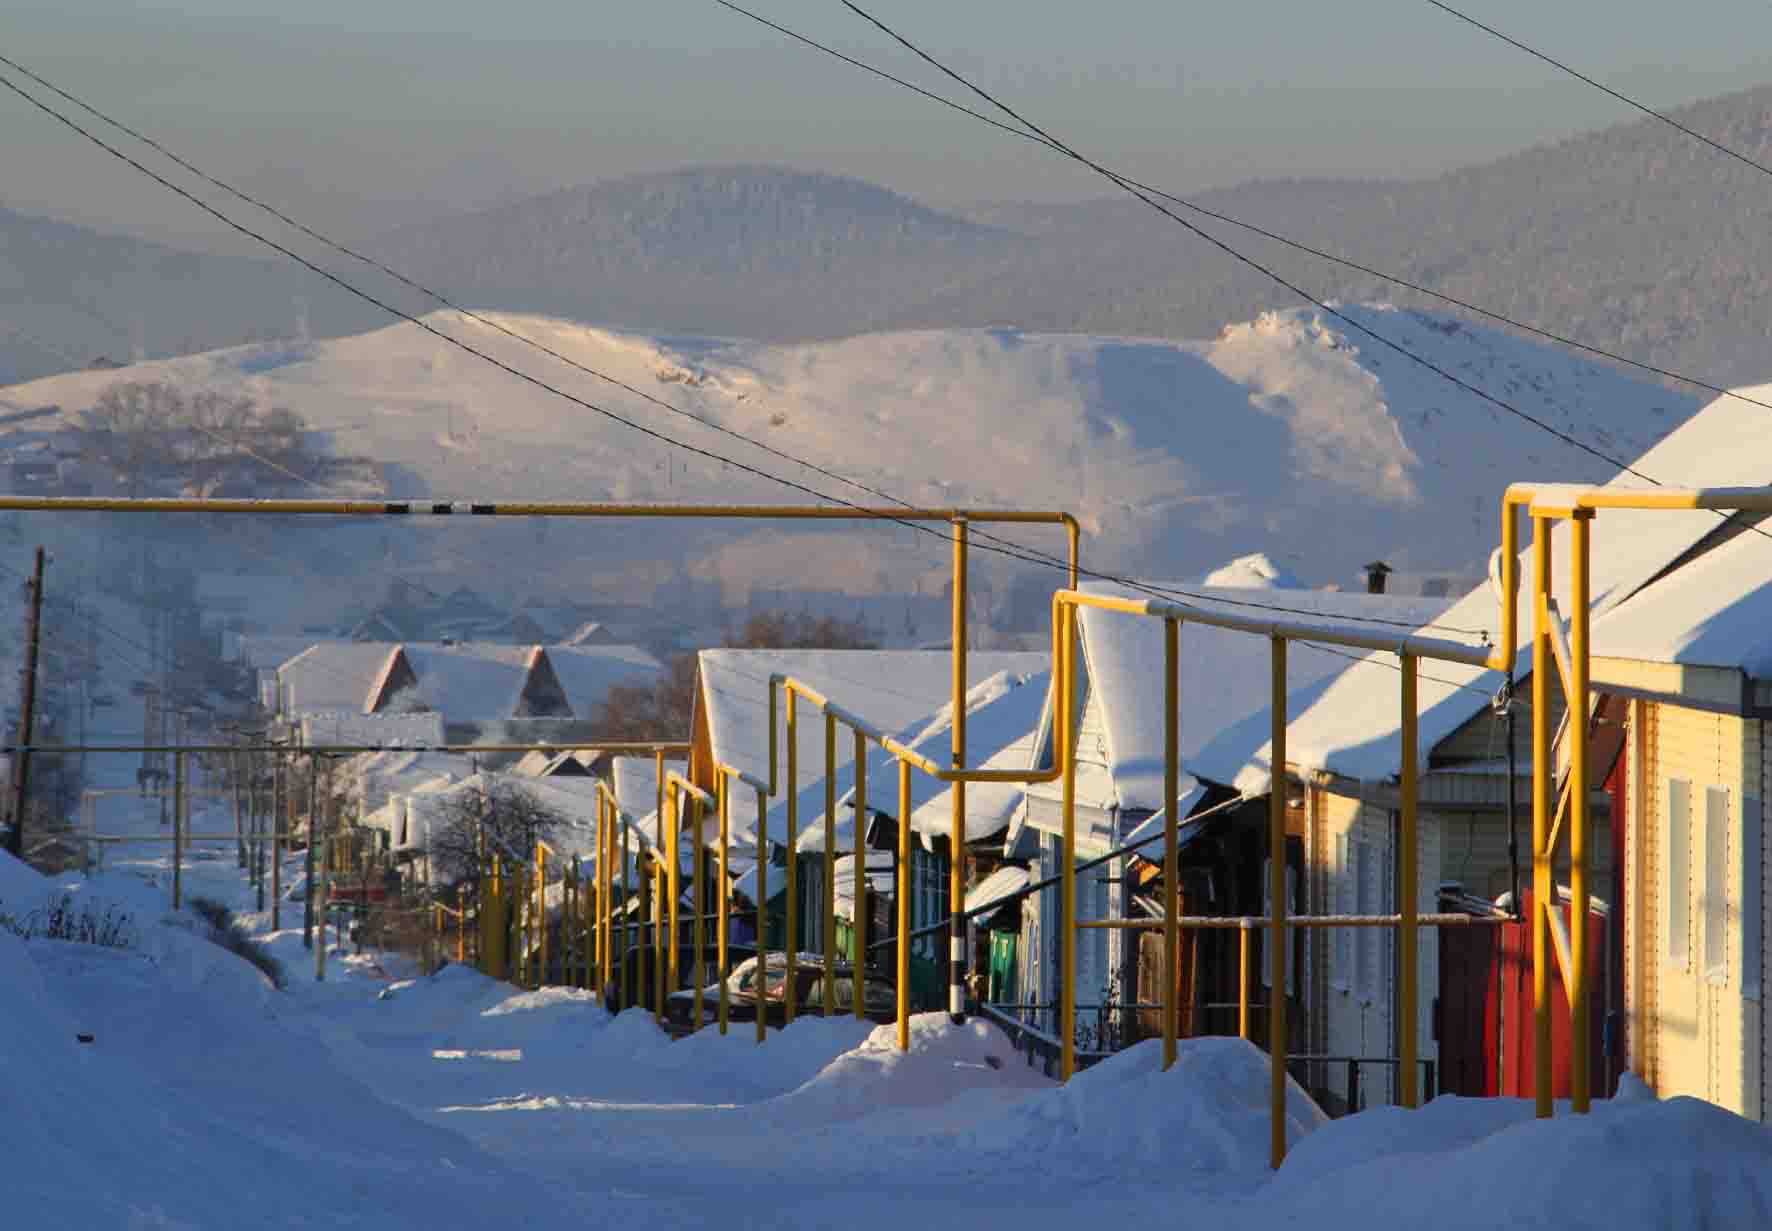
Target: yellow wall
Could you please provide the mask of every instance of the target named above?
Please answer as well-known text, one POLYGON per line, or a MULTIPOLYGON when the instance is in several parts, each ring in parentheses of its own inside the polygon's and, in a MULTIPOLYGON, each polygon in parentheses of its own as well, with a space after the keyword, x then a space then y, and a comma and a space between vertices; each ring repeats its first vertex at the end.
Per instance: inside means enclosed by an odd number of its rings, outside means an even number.
POLYGON ((1761 1118, 1761 1004, 1743 996, 1744 926, 1761 927, 1761 921, 1744 920, 1740 909, 1747 870, 1743 866, 1742 827, 1745 807, 1759 808, 1762 780, 1760 722, 1661 702, 1645 702, 1634 708, 1643 716, 1642 738, 1633 740, 1632 782, 1642 786, 1641 835, 1631 835, 1626 879, 1642 897, 1630 917, 1627 1005, 1638 1034, 1632 1041, 1632 1064, 1661 1096, 1694 1095, 1753 1118, 1761 1118), (1727 969, 1721 981, 1705 970, 1705 790, 1713 786, 1728 790, 1727 969), (1677 778, 1691 782, 1688 871, 1688 958, 1683 964, 1669 959, 1668 834, 1668 781, 1677 778))

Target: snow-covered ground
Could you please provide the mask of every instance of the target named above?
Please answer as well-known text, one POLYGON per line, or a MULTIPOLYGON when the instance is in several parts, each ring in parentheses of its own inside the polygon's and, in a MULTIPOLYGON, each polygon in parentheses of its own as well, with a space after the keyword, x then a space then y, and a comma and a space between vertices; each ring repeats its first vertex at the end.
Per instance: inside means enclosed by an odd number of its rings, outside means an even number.
MULTIPOLYGON (((1493 544, 1498 496, 1507 481, 1530 477, 1607 480, 1611 468, 1312 311, 1287 309, 1191 342, 974 330, 900 332, 800 345, 642 336, 538 316, 494 314, 498 325, 687 411, 676 416, 453 312, 428 316, 430 326, 656 431, 848 500, 878 499, 696 423, 696 417, 925 507, 1065 507, 1080 516, 1089 534, 1086 561, 1147 576, 1191 576, 1230 556, 1262 550, 1309 583, 1353 582, 1362 563, 1381 558, 1400 568, 1478 571, 1493 544)), ((167 379, 190 389, 218 388, 296 410, 342 454, 370 456, 390 466, 398 496, 800 503, 806 496, 675 448, 564 401, 403 324, 352 337, 278 349, 244 347, 134 365, 123 372, 69 372, 5 392, 19 404, 86 408, 114 381, 167 379)), ((1635 457, 1698 408, 1694 400, 1554 349, 1432 314, 1368 305, 1349 312, 1472 385, 1616 458, 1635 457)), ((701 566, 731 589, 818 583, 871 593, 884 569, 904 588, 908 539, 873 532, 862 548, 765 528, 742 544, 730 541, 701 566)), ((595 535, 599 550, 696 560, 723 540, 625 528, 618 541, 595 535)), ((919 570, 941 554, 920 542, 908 562, 919 570)), ((1046 552, 1062 547, 1049 533, 1026 538, 1046 552)))
MULTIPOLYGON (((898 1053, 892 1028, 805 1018, 756 1046, 749 1027, 669 1042, 642 1010, 612 1017, 581 991, 522 992, 457 966, 424 978, 390 955, 334 953, 319 984, 293 908, 270 936, 227 846, 195 853, 185 891, 234 904, 286 965, 290 990, 276 992, 253 967, 205 940, 190 912, 171 913, 163 853, 114 857, 102 874, 60 882, 78 901, 129 912, 136 943, 126 951, 0 934, 0 979, 10 991, 0 1022, 0 1204, 7 1225, 82 1228, 593 1226, 612 1221, 661 1227, 1048 1228, 1152 1223, 1269 1228, 1565 1226, 1763 1228, 1772 1216, 1772 1131, 1690 1099, 1657 1102, 1638 1087, 1587 1117, 1536 1122, 1523 1102, 1440 1099, 1419 1112, 1379 1110, 1331 1123, 1296 1089, 1288 1109, 1292 1155, 1277 1176, 1267 1171, 1266 1060, 1237 1039, 1188 1040, 1167 1074, 1151 1041, 1057 1086, 1029 1067, 993 1026, 917 1017, 910 1052, 898 1053)), ((59 887, 0 856, 0 911, 32 910, 59 887)))

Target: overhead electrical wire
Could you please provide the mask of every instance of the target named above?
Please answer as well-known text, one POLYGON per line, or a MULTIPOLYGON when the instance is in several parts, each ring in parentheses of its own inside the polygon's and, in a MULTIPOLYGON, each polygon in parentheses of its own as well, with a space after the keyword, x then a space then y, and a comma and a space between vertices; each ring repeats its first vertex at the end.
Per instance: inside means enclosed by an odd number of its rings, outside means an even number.
MULTIPOLYGON (((374 296, 265 235, 246 226, 161 175, 1 75, 0 84, 68 128, 233 229, 269 247, 357 297, 522 380, 658 440, 823 500, 863 512, 870 512, 852 502, 658 432, 556 387, 483 351, 374 296)), ((286 214, 205 173, 158 142, 115 119, 1 54, 0 61, 112 126, 155 149, 185 169, 328 246, 384 272, 454 310, 531 345, 581 371, 611 383, 654 404, 787 460, 905 507, 905 501, 723 427, 574 360, 480 315, 464 310, 439 293, 302 225, 286 214)), ((1124 585, 1154 597, 1200 601, 1307 616, 1321 614, 1307 609, 1163 587, 1091 569, 1079 568, 1080 575, 1124 585)), ((993 540, 996 545, 980 544, 980 549, 1044 567, 1069 568, 1068 561, 976 529, 974 536, 993 540)), ((1486 631, 1372 616, 1346 615, 1344 620, 1403 628, 1426 627, 1486 639, 1486 631)), ((947 541, 941 531, 885 513, 873 511, 872 516, 947 541)))
POLYGON ((1684 124, 1665 113, 1635 99, 1541 50, 1439 0, 1424 0, 1430 6, 1487 34, 1569 75, 1620 102, 1674 129, 1722 154, 1762 173, 1772 175, 1771 167, 1684 124))
MULTIPOLYGON (((1117 170, 1115 175, 1126 184, 1195 213, 1325 261, 1464 310, 1519 331, 1700 390, 1772 410, 1772 403, 1721 385, 1570 337, 1335 253, 1179 196, 1117 170)), ((1014 126, 794 30, 730 0, 712 0, 715 4, 760 24, 806 46, 1012 136, 1069 155, 1060 145, 1034 132, 1014 126)))

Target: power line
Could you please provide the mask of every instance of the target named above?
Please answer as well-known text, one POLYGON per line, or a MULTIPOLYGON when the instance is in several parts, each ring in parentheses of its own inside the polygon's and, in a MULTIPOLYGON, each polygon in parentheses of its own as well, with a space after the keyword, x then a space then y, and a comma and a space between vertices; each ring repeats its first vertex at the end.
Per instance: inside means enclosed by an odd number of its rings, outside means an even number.
MULTIPOLYGON (((1505 326, 1616 363, 1716 395, 1772 410, 1772 403, 1728 387, 1635 358, 1533 324, 1433 288, 1400 275, 1387 272, 1179 196, 1117 170, 1115 175, 1126 184, 1204 217, 1218 221, 1314 257, 1472 313, 1505 326)), ((1059 144, 1034 132, 1019 128, 791 29, 730 0, 712 0, 717 4, 806 46, 1002 132, 1070 156, 1059 144)))
MULTIPOLYGON (((248 227, 160 175, 1 75, 0 84, 49 116, 236 231, 255 239, 359 298, 520 379, 653 438, 823 500, 866 513, 859 505, 666 435, 571 394, 478 349, 381 300, 272 239, 248 227)), ((467 316, 531 345, 579 370, 609 382, 663 408, 792 462, 908 508, 907 502, 721 426, 573 360, 483 316, 455 307, 452 302, 384 265, 324 237, 272 207, 208 175, 152 139, 115 120, 2 55, 0 61, 177 162, 181 167, 345 254, 381 270, 467 316)), ((1309 616, 1316 612, 1279 604, 1202 595, 1182 590, 1155 586, 1095 570, 1080 569, 1078 574, 1126 585, 1157 597, 1190 599, 1309 616)), ((981 544, 981 548, 1026 563, 1068 569, 1068 560, 1018 545, 989 532, 975 531, 977 537, 993 540, 997 546, 981 544)), ((1373 616, 1349 616, 1349 620, 1398 627, 1429 627, 1470 636, 1487 636, 1483 630, 1455 628, 1373 616)), ((945 540, 941 531, 881 512, 876 517, 945 540)))
POLYGON ((1682 123, 1666 113, 1651 107, 1584 73, 1569 64, 1439 0, 1424 0, 1431 6, 1492 36, 1604 93, 1614 99, 1708 146, 1719 153, 1772 177, 1772 168, 1682 123))
POLYGON ((1646 481, 1660 485, 1657 481, 1594 447, 1466 381, 1440 365, 1380 333, 1177 214, 1115 172, 1078 152, 928 53, 850 1, 839 0, 847 8, 929 64, 991 104, 1077 162, 1092 169, 1193 234, 1316 307, 1459 388, 1544 431, 1567 444, 1646 481))

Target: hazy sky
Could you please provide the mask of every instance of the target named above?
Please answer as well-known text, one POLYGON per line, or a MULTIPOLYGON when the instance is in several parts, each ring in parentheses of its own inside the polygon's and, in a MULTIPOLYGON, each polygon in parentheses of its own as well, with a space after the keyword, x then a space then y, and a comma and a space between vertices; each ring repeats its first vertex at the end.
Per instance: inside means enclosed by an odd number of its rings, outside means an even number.
MULTIPOLYGON (((436 216, 559 185, 699 162, 774 161, 867 177, 928 201, 1104 195, 1088 173, 818 55, 704 0, 576 1, 247 0, 8 0, 0 28, 3 52, 176 147, 216 173, 271 195, 311 223, 362 236, 406 217, 436 216)), ((1193 0, 874 0, 877 13, 1079 146, 1179 191, 1280 174, 1420 175, 1632 117, 1622 106, 1415 0, 1203 4, 1193 0)), ((1772 5, 1756 0, 1677 6, 1632 0, 1467 0, 1470 11, 1657 105, 1670 106, 1772 80, 1772 5)), ((0 98, 0 205, 236 251, 215 226, 8 96, 0 98)), ((832 0, 752 0, 746 6, 949 93, 952 89, 832 0)))

